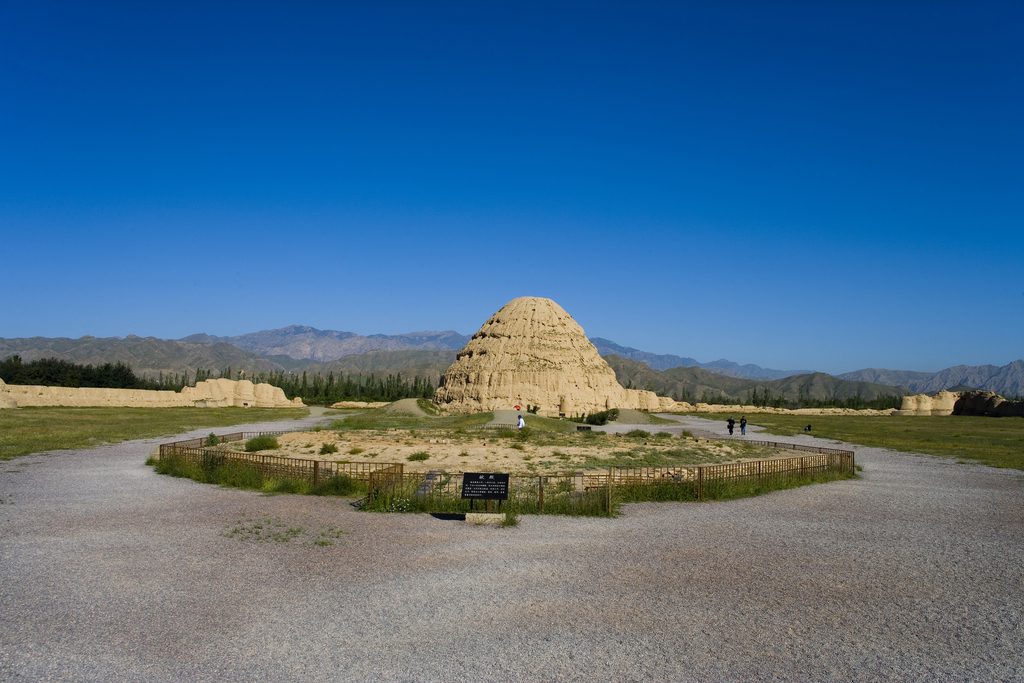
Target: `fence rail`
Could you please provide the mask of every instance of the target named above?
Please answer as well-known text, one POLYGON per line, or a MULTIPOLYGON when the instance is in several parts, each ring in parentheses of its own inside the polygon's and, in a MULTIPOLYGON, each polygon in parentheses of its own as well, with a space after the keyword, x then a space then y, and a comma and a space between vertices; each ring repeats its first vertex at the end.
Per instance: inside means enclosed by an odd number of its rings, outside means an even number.
MULTIPOLYGON (((853 473, 855 468, 854 451, 780 442, 747 440, 743 442, 813 454, 802 456, 762 459, 720 464, 665 467, 609 467, 607 472, 576 471, 545 474, 510 474, 510 497, 522 504, 527 500, 539 511, 545 509, 545 500, 571 511, 580 497, 595 491, 606 491, 609 512, 611 505, 611 489, 629 486, 674 483, 695 486, 696 500, 704 499, 705 485, 711 483, 811 475, 825 472, 853 473)), ((225 450, 209 446, 207 437, 159 445, 160 458, 175 457, 208 465, 230 461, 246 463, 256 467, 265 476, 305 480, 316 486, 321 480, 337 475, 344 475, 368 482, 371 504, 375 495, 392 495, 412 486, 416 496, 452 496, 461 491, 463 473, 431 472, 406 472, 402 463, 345 463, 283 457, 225 450)), ((285 432, 237 432, 216 437, 221 441, 238 441, 266 435, 279 435, 285 432)))
MULTIPOLYGON (((265 476, 306 480, 316 486, 320 480, 343 474, 353 478, 368 481, 375 471, 398 467, 400 472, 403 465, 387 463, 346 463, 282 457, 235 451, 226 451, 207 445, 208 437, 159 445, 160 458, 177 457, 189 462, 209 463, 230 461, 247 463, 256 466, 265 476)), ((288 432, 241 432, 217 436, 220 441, 233 441, 246 440, 260 436, 277 436, 288 432)))

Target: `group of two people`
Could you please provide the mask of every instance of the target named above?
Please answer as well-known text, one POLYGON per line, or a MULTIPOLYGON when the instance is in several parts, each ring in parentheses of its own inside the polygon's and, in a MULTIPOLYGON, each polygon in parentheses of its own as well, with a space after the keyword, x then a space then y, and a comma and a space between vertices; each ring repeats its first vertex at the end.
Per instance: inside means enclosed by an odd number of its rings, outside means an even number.
MULTIPOLYGON (((730 418, 726 421, 727 423, 729 435, 733 435, 736 422, 731 415, 730 418)), ((740 421, 741 435, 745 435, 745 431, 747 423, 745 416, 742 416, 740 421)))

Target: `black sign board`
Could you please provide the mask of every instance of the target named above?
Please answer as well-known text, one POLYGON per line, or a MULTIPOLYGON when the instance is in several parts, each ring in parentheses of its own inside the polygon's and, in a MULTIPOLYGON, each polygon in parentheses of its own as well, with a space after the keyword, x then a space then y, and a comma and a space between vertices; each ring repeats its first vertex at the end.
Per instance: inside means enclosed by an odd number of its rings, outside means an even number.
POLYGON ((463 476, 462 499, 508 500, 509 474, 493 473, 465 473, 463 476))

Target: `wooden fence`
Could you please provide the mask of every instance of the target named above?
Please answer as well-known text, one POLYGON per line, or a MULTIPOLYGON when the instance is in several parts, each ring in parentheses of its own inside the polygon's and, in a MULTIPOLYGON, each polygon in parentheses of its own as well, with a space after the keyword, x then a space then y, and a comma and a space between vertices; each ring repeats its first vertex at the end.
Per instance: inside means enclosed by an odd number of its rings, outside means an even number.
MULTIPOLYGON (((320 480, 343 474, 356 479, 370 481, 372 473, 381 470, 389 470, 397 467, 401 473, 403 465, 389 463, 346 463, 282 457, 235 451, 228 451, 205 445, 209 442, 208 437, 159 445, 160 458, 177 457, 189 462, 209 464, 231 461, 251 464, 266 476, 305 480, 316 486, 320 480)), ((221 441, 235 441, 246 440, 260 436, 276 436, 286 432, 238 432, 217 437, 221 441)))
MULTIPOLYGON (((514 494, 520 501, 531 499, 541 511, 545 506, 545 498, 565 494, 576 495, 607 488, 610 506, 612 488, 634 485, 665 483, 696 484, 696 499, 704 499, 704 485, 713 482, 765 480, 771 478, 805 476, 830 472, 852 475, 855 468, 854 451, 779 442, 743 440, 747 443, 811 453, 803 456, 764 459, 709 465, 662 467, 610 467, 607 472, 582 471, 547 474, 513 474, 510 478, 510 499, 514 494)), ((376 492, 393 493, 410 485, 421 486, 431 495, 447 496, 461 490, 463 473, 441 473, 428 479, 426 472, 406 472, 402 463, 345 463, 292 458, 224 450, 207 445, 207 437, 159 445, 160 458, 178 457, 187 461, 214 464, 230 461, 247 463, 256 467, 266 476, 306 480, 316 486, 320 480, 341 474, 368 482, 371 503, 376 492)), ((240 432, 217 437, 222 441, 238 441, 266 435, 278 435, 284 432, 240 432)))

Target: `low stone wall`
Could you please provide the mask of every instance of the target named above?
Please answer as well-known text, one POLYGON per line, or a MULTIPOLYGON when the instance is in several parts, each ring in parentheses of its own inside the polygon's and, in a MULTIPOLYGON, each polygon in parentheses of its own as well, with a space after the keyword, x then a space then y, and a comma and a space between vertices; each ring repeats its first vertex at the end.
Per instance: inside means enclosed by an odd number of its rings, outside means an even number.
POLYGON ((254 384, 246 380, 213 379, 198 383, 193 387, 185 387, 181 392, 123 389, 54 387, 29 385, 7 385, 0 380, 0 408, 48 406, 81 407, 259 407, 275 408, 304 407, 300 399, 288 400, 282 389, 266 384, 254 384))

